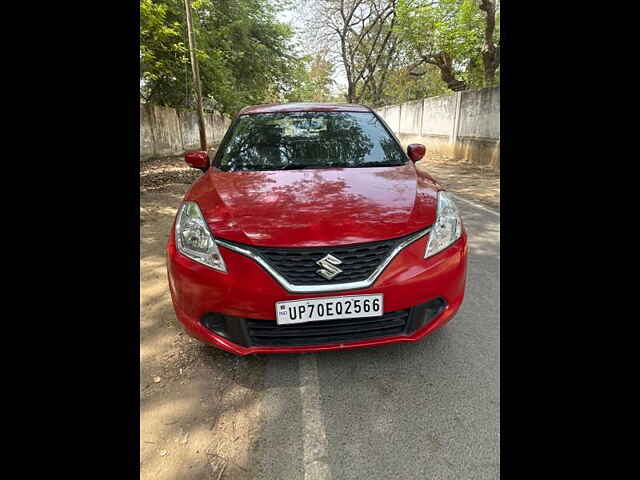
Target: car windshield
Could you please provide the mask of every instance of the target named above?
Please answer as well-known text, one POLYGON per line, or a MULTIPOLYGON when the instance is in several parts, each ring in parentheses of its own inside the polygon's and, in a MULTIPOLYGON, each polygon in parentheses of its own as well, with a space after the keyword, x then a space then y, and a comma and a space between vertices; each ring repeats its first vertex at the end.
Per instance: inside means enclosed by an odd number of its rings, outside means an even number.
POLYGON ((404 165, 408 160, 395 140, 374 114, 367 112, 296 112, 241 115, 236 121, 233 130, 222 145, 216 161, 217 167, 224 171, 249 170, 274 170, 320 168, 348 168, 404 165))

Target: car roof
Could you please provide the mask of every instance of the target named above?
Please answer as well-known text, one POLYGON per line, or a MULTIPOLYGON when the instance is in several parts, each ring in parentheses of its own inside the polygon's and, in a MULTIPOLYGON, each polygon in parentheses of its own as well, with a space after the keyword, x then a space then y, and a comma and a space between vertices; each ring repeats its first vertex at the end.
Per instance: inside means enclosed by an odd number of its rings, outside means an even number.
POLYGON ((371 108, 361 105, 344 103, 340 104, 336 103, 318 103, 306 102, 303 103, 269 104, 255 105, 246 107, 239 112, 238 115, 256 114, 263 113, 275 113, 298 112, 371 112, 371 108))

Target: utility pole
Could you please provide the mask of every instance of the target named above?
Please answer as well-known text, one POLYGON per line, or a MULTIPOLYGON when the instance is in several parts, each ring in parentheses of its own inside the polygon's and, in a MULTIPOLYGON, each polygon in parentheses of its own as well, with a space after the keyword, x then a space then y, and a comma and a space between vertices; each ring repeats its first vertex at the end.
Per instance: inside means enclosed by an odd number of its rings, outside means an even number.
POLYGON ((196 42, 193 30, 191 4, 191 0, 184 0, 186 12, 187 25, 189 45, 191 65, 192 68, 193 84, 195 88, 196 96, 196 103, 199 127, 200 141, 201 151, 207 151, 206 135, 202 101, 202 94, 199 69, 198 62, 196 56, 196 42))

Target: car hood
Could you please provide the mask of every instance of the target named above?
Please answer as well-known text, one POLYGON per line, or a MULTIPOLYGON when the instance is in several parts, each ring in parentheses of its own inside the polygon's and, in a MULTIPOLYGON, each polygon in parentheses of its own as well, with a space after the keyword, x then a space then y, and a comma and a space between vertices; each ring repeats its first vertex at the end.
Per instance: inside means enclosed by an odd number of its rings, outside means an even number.
POLYGON ((215 237, 256 246, 279 246, 304 247, 341 245, 386 240, 415 232, 435 223, 438 184, 429 176, 416 170, 412 162, 402 166, 336 169, 317 169, 274 171, 248 171, 224 172, 212 168, 194 184, 184 199, 197 202, 215 237))

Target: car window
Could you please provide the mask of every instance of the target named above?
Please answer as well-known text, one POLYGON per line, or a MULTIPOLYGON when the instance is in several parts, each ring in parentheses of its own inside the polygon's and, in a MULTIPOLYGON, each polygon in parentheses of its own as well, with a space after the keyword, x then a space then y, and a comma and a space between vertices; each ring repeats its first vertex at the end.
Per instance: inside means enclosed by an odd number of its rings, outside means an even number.
POLYGON ((223 170, 265 170, 323 168, 347 168, 401 165, 407 162, 407 158, 395 140, 373 113, 364 112, 296 112, 294 113, 278 113, 241 115, 237 120, 230 135, 224 141, 216 161, 218 167, 223 170))

